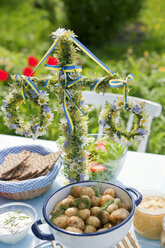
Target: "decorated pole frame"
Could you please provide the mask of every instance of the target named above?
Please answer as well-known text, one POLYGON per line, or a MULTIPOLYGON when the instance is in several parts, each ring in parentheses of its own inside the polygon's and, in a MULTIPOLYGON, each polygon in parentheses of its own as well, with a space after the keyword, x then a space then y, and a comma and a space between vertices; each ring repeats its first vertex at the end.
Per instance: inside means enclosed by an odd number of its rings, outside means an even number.
POLYGON ((107 134, 113 138, 118 137, 120 142, 121 137, 127 144, 135 139, 143 137, 147 131, 145 125, 147 114, 144 110, 144 104, 139 105, 133 104, 128 104, 127 99, 128 83, 135 77, 130 73, 126 79, 119 79, 117 74, 113 73, 110 69, 93 54, 78 40, 72 31, 63 29, 58 29, 51 34, 54 40, 52 45, 44 56, 34 70, 48 57, 51 52, 54 52, 59 62, 58 65, 45 65, 46 69, 55 71, 53 76, 46 79, 42 79, 17 75, 13 76, 13 83, 10 92, 3 102, 2 110, 5 115, 5 123, 10 129, 14 129, 16 133, 28 137, 36 138, 45 134, 47 127, 53 119, 53 114, 49 105, 49 96, 48 92, 50 86, 54 86, 54 91, 58 101, 58 111, 60 115, 60 127, 62 138, 64 155, 63 159, 64 165, 63 174, 71 182, 84 180, 86 173, 86 166, 87 160, 85 147, 87 143, 87 122, 88 118, 86 114, 87 107, 84 103, 82 96, 82 88, 89 87, 97 92, 104 92, 110 87, 114 88, 119 87, 123 87, 123 99, 116 105, 107 105, 101 116, 100 122, 104 127, 107 134), (107 75, 98 79, 89 79, 81 74, 81 67, 74 65, 77 51, 77 47, 90 57, 95 62, 106 71, 107 75), (138 121, 131 132, 121 131, 114 121, 117 115, 123 108, 132 112, 137 115, 138 121), (19 116, 20 113, 19 106, 24 103, 28 99, 34 105, 39 106, 41 112, 36 116, 31 116, 27 122, 19 116))

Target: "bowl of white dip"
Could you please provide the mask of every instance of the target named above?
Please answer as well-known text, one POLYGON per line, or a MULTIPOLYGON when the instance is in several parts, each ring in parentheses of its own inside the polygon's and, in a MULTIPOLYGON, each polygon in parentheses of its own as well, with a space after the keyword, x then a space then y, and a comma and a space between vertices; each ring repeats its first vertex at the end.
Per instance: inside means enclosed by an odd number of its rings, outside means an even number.
POLYGON ((31 227, 31 226, 35 221, 37 217, 37 213, 35 209, 30 205, 25 203, 13 202, 14 203, 4 204, 0 206, 0 241, 6 243, 11 244, 15 244, 22 240, 26 235, 31 227))

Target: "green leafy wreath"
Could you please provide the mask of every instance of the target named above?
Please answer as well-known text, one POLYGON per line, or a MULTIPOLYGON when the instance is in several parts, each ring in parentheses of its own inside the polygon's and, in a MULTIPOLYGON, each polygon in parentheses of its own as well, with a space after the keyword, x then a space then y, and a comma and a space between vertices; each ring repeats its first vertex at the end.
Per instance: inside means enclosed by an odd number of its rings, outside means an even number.
POLYGON ((29 100, 33 107, 39 107, 39 112, 36 117, 35 115, 30 115, 29 121, 26 121, 24 118, 20 117, 20 105, 24 104, 25 102, 22 95, 21 87, 15 85, 10 88, 10 89, 9 93, 3 101, 3 105, 1 108, 2 112, 3 110, 5 120, 5 124, 11 129, 15 129, 15 132, 20 135, 23 135, 27 137, 31 137, 34 139, 38 137, 46 134, 46 130, 48 125, 50 124, 53 119, 54 116, 48 104, 49 103, 49 99, 48 94, 44 91, 39 91, 38 95, 33 89, 29 90, 26 90, 26 96, 27 100, 29 100))
POLYGON ((147 134, 148 130, 146 125, 147 121, 148 115, 144 108, 145 104, 145 102, 140 102, 138 105, 137 103, 132 101, 128 102, 127 103, 126 111, 128 111, 132 113, 137 117, 137 121, 135 122, 131 131, 123 130, 118 122, 119 118, 120 118, 120 114, 124 107, 124 103, 122 99, 118 98, 113 104, 108 104, 110 103, 106 102, 105 107, 101 114, 100 113, 99 123, 104 126, 103 127, 108 136, 117 142, 122 143, 129 145, 135 141, 137 141, 144 137, 147 134))

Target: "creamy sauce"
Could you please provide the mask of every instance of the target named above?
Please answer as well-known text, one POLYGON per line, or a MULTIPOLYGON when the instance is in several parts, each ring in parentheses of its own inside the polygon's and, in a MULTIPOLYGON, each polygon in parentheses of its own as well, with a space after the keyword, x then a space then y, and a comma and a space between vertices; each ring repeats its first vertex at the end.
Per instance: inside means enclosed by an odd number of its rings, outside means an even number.
POLYGON ((30 225, 31 222, 32 224, 32 218, 29 216, 25 214, 17 212, 11 211, 9 212, 5 212, 7 213, 0 214, 0 235, 15 234, 21 231, 30 225))
POLYGON ((144 198, 138 207, 138 209, 142 210, 143 211, 147 210, 148 213, 159 213, 164 210, 165 212, 165 198, 157 196, 147 196, 149 197, 144 197, 144 198))
POLYGON ((164 198, 160 196, 145 196, 142 201, 136 209, 135 211, 134 218, 134 226, 136 231, 142 236, 146 238, 153 239, 159 239, 160 237, 162 226, 162 222, 163 218, 165 215, 165 198, 164 198))

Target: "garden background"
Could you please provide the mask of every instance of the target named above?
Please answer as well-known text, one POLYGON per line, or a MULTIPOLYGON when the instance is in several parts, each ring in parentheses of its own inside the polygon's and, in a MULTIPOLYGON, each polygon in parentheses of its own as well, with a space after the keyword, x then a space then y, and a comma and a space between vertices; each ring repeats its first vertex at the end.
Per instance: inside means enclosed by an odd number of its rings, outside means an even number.
MULTIPOLYGON (((0 107, 4 97, 8 91, 8 86, 11 81, 10 75, 27 73, 28 68, 32 69, 33 57, 39 61, 52 43, 52 38, 48 35, 59 27, 70 28, 76 33, 81 41, 98 57, 115 72, 124 78, 130 73, 134 74, 135 78, 131 83, 129 95, 135 96, 160 103, 164 107, 160 117, 153 120, 150 138, 147 150, 147 152, 165 154, 165 14, 165 0, 141 0, 137 1, 133 0, 104 0, 100 1, 94 0, 28 0, 24 1, 18 0, 1 0, 0 5, 0 21, 1 25, 0 40, 0 107), (29 64, 28 56, 32 56, 31 67, 29 64)), ((83 65, 83 74, 90 77, 103 75, 105 73, 83 53, 79 53, 77 60, 79 65, 83 65)), ((43 138, 51 140, 56 140, 60 134, 58 125, 59 121, 59 117, 56 111, 53 123, 49 126, 47 134, 43 138)), ((96 116, 99 111, 90 106, 89 133, 96 133, 98 128, 97 120, 96 116)), ((6 127, 3 123, 3 115, 0 111, 0 133, 5 134, 14 134, 14 132, 6 127)), ((47 76, 48 73, 42 64, 36 72, 35 76, 40 77, 47 76)), ((52 90, 51 95, 52 109, 55 110, 57 103, 52 90)), ((27 115, 32 111, 32 107, 27 102, 27 115)))

